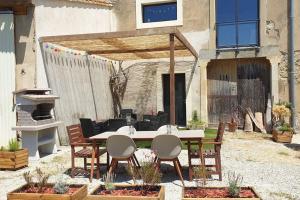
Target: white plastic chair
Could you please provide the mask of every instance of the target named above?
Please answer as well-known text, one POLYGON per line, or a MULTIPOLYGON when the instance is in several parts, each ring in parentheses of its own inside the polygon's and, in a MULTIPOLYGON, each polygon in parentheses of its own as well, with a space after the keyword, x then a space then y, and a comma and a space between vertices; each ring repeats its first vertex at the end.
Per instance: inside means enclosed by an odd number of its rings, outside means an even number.
MULTIPOLYGON (((167 134, 167 126, 169 125, 164 125, 162 126, 157 130, 159 134, 167 134)), ((172 125, 171 126, 171 134, 177 134, 178 132, 178 130, 176 126, 172 125)))
MULTIPOLYGON (((130 126, 124 126, 120 128, 117 130, 118 135, 119 134, 129 134, 130 132, 130 126)), ((133 127, 132 127, 135 134, 136 130, 134 127, 133 127)))
POLYGON ((136 145, 133 140, 129 136, 125 135, 113 135, 108 137, 106 144, 107 151, 108 153, 112 158, 112 160, 109 168, 109 172, 110 174, 114 171, 117 166, 119 161, 127 161, 129 167, 132 171, 132 167, 137 167, 136 163, 135 162, 134 153, 137 149, 136 145))
POLYGON ((180 139, 175 135, 167 134, 163 134, 157 136, 153 139, 151 147, 152 151, 156 154, 156 162, 159 169, 161 161, 172 161, 177 172, 183 184, 184 184, 182 174, 181 172, 182 170, 178 157, 181 152, 182 148, 182 144, 180 139))

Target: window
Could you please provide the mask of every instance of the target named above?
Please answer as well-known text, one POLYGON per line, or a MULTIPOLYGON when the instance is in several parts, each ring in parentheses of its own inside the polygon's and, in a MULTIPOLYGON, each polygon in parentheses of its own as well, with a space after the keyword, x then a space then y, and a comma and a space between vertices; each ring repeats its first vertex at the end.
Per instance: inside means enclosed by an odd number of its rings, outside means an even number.
POLYGON ((216 0, 216 18, 217 40, 217 48, 231 48, 255 46, 259 46, 259 0, 216 0))
POLYGON ((148 5, 142 5, 143 9, 143 23, 147 23, 164 21, 168 21, 177 20, 177 2, 170 2, 172 3, 167 3, 148 5))
POLYGON ((173 26, 182 25, 182 0, 136 0, 136 6, 137 28, 149 28, 156 27, 173 26))

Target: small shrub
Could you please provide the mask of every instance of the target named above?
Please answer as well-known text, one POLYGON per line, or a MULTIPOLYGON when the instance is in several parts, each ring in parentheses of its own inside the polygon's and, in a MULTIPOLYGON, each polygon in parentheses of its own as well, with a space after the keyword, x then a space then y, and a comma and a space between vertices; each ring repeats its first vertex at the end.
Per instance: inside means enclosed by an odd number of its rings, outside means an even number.
POLYGON ((198 115, 196 110, 195 109, 192 113, 192 120, 188 122, 188 128, 193 129, 194 129, 205 128, 203 127, 207 124, 206 123, 198 118, 198 115))
POLYGON ((7 151, 7 149, 3 146, 1 146, 0 149, 0 151, 7 151))
POLYGON ((8 149, 9 151, 14 152, 20 150, 20 146, 19 141, 16 140, 18 139, 14 138, 9 140, 8 149))
POLYGON ((196 166, 198 167, 193 167, 193 172, 195 179, 196 187, 203 187, 205 184, 204 179, 206 176, 206 170, 205 166, 203 169, 203 166, 196 166))
POLYGON ((238 174, 238 175, 234 172, 230 172, 228 173, 229 189, 229 193, 230 197, 239 197, 240 189, 241 191, 240 185, 242 184, 243 178, 242 176, 238 174))
POLYGON ((44 189, 48 183, 48 178, 49 180, 50 175, 43 172, 40 168, 36 168, 35 173, 37 174, 35 175, 34 175, 30 172, 25 172, 23 175, 24 180, 25 180, 29 187, 30 188, 33 190, 35 187, 36 185, 38 189, 37 192, 38 193, 44 192, 43 191, 44 189), (34 180, 35 178, 37 182, 35 183, 34 184, 34 180))
POLYGON ((131 172, 134 178, 134 179, 138 179, 142 180, 142 187, 144 194, 142 195, 147 195, 147 192, 152 188, 161 182, 161 179, 162 175, 159 171, 155 162, 154 163, 154 159, 155 155, 153 151, 150 156, 145 155, 145 159, 141 162, 140 163, 140 168, 133 169, 132 172, 130 169, 129 172, 130 174, 131 172))
POLYGON ((115 176, 116 175, 112 174, 107 173, 107 174, 103 176, 103 180, 105 185, 105 189, 108 191, 112 191, 115 190, 114 180, 115 176))
POLYGON ((69 189, 69 185, 64 182, 63 181, 63 177, 61 176, 55 184, 53 188, 56 194, 63 194, 67 193, 67 192, 69 189))

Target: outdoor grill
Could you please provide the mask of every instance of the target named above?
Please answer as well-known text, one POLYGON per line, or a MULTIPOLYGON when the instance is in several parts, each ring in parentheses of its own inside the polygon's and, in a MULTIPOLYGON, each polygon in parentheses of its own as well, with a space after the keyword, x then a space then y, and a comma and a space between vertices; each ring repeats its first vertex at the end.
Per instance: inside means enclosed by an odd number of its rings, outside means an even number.
POLYGON ((15 102, 17 114, 17 126, 12 128, 13 130, 20 131, 22 139, 22 147, 29 149, 29 157, 32 161, 40 158, 40 153, 44 153, 49 154, 56 152, 56 131, 57 127, 61 122, 56 121, 53 115, 53 111, 55 104, 55 100, 59 98, 58 96, 51 94, 51 89, 25 89, 19 90, 14 92, 15 102))

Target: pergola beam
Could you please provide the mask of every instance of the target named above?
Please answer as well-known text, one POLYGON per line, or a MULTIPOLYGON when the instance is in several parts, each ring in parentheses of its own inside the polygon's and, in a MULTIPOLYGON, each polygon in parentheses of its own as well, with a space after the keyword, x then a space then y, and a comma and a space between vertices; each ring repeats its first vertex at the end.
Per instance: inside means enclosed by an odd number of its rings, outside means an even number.
MULTIPOLYGON (((108 50, 103 50, 87 51, 88 54, 113 54, 130 53, 140 53, 155 52, 164 51, 168 51, 171 49, 168 47, 165 47, 163 48, 144 49, 126 49, 108 50)), ((186 47, 184 46, 179 46, 175 47, 175 50, 186 50, 186 47)))
POLYGON ((175 106, 175 74, 174 70, 175 66, 175 36, 174 34, 170 34, 170 67, 169 71, 170 75, 170 124, 174 125, 176 124, 176 120, 175 113, 176 115, 175 106))

